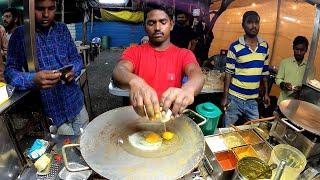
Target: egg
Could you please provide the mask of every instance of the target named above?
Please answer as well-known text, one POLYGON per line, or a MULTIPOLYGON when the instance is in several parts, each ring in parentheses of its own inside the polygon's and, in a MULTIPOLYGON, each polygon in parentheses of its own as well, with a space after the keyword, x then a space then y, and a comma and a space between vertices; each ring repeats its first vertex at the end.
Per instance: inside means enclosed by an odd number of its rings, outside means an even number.
POLYGON ((148 134, 145 136, 145 138, 146 142, 151 143, 156 143, 160 141, 161 141, 161 137, 157 134, 152 132, 148 134))
POLYGON ((143 151, 152 151, 156 150, 160 148, 162 144, 162 138, 157 134, 153 132, 149 131, 139 131, 141 132, 136 132, 130 135, 129 134, 128 140, 130 144, 131 145, 136 148, 143 151))
POLYGON ((171 140, 174 136, 175 134, 172 132, 167 131, 163 133, 162 134, 162 138, 166 140, 171 140))

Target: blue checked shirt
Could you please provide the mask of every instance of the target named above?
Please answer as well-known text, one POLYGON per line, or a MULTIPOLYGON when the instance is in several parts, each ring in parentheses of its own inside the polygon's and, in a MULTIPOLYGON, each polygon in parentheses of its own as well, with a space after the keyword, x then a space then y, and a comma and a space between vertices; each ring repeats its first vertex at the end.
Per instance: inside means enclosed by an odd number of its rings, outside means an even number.
MULTIPOLYGON (((83 65, 81 57, 78 53, 69 31, 65 25, 60 23, 55 22, 46 34, 38 31, 36 33, 36 51, 38 59, 39 71, 44 70, 55 70, 69 64, 73 64, 73 69, 75 73, 75 76, 79 76, 83 65)), ((79 85, 74 81, 69 84, 62 84, 61 81, 53 87, 48 89, 41 89, 40 93, 44 111, 47 116, 53 120, 52 124, 59 126, 64 123, 73 119, 79 114, 84 104, 83 95, 79 85)), ((32 89, 36 87, 36 84, 32 81, 36 73, 34 72, 26 72, 27 67, 27 63, 25 51, 24 36, 24 27, 22 26, 17 28, 11 37, 9 44, 7 62, 4 74, 7 82, 18 89, 23 90, 32 89)))

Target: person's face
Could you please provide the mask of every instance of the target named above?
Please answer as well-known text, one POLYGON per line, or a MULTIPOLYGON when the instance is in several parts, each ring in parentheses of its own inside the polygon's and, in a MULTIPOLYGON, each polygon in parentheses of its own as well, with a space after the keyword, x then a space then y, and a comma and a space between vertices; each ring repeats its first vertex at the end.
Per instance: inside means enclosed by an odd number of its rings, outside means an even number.
POLYGON ((54 20, 56 9, 56 1, 54 0, 36 0, 35 7, 35 19, 36 23, 42 27, 46 28, 50 26, 54 20))
POLYGON ((307 47, 303 44, 298 44, 293 47, 294 55, 295 59, 298 61, 302 61, 304 58, 304 56, 307 51, 307 47))
POLYGON ((6 29, 11 29, 16 23, 17 19, 14 19, 11 13, 12 12, 5 12, 2 17, 3 24, 6 29))
POLYGON ((184 25, 187 21, 187 16, 184 14, 178 14, 177 17, 177 23, 180 25, 184 25))
POLYGON ((160 45, 164 42, 168 40, 170 37, 170 30, 171 32, 173 26, 173 22, 170 18, 164 11, 160 10, 151 10, 147 15, 146 21, 145 24, 145 29, 149 37, 149 41, 153 44, 156 45, 160 45))
POLYGON ((242 25, 244 30, 247 36, 248 35, 250 37, 256 37, 259 32, 260 21, 259 17, 252 15, 247 17, 242 25))

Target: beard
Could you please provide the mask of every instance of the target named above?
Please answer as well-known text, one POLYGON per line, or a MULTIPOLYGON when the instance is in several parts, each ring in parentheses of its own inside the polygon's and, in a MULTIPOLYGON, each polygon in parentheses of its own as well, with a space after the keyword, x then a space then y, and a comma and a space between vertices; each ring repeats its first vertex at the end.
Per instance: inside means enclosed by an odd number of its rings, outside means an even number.
POLYGON ((258 29, 245 29, 245 34, 250 38, 254 38, 258 35, 259 31, 258 29), (255 32, 252 31, 255 30, 255 32))
POLYGON ((14 26, 15 25, 12 21, 11 23, 9 23, 6 25, 4 25, 5 30, 7 31, 11 30, 14 26))
POLYGON ((246 35, 250 38, 255 38, 256 37, 258 33, 253 33, 247 32, 246 35))
POLYGON ((295 59, 300 62, 303 61, 304 57, 305 56, 295 56, 295 59))

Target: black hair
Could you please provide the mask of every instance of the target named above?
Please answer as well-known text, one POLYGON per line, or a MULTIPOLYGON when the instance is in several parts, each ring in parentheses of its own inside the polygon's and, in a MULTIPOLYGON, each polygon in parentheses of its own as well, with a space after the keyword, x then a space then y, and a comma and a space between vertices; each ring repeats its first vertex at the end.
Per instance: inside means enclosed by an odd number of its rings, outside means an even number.
POLYGON ((307 49, 308 49, 308 47, 309 43, 306 37, 302 36, 298 36, 294 39, 293 43, 293 47, 294 47, 299 44, 304 44, 307 49))
POLYGON ((13 19, 18 18, 19 18, 19 13, 17 9, 12 7, 10 8, 8 8, 4 10, 3 14, 9 12, 12 14, 13 19))
POLYGON ((246 19, 250 16, 256 16, 260 21, 260 17, 259 14, 255 11, 247 11, 243 14, 242 23, 243 24, 244 24, 246 19))
POLYGON ((186 15, 188 18, 189 15, 190 14, 185 11, 181 10, 176 10, 175 13, 176 16, 182 14, 186 15))
POLYGON ((168 15, 171 20, 173 20, 173 16, 174 12, 172 7, 165 4, 160 3, 156 3, 152 2, 154 3, 148 3, 144 4, 144 23, 145 21, 148 13, 153 10, 159 10, 163 11, 168 15))

